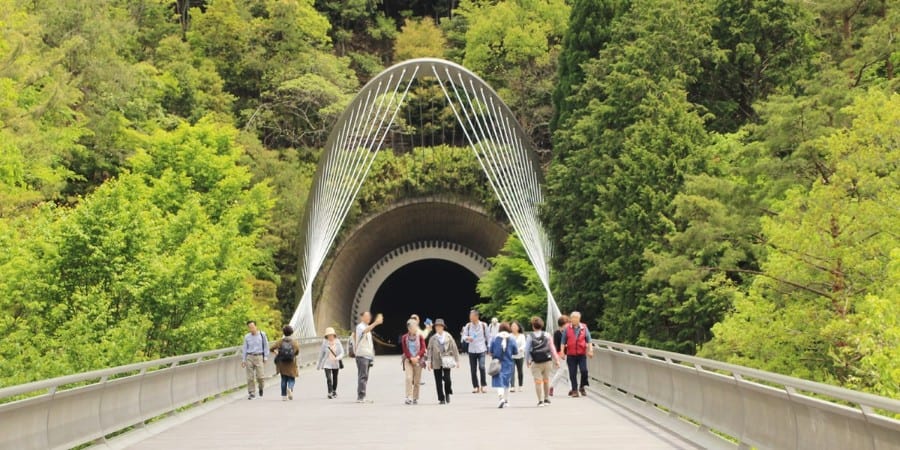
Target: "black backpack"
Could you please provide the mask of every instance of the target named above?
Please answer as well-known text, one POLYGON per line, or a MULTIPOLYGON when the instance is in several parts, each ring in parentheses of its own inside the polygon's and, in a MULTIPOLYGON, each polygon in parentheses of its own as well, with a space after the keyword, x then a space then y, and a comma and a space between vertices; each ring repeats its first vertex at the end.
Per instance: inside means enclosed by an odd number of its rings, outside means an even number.
POLYGON ((288 338, 282 339, 282 341, 278 350, 278 353, 275 358, 275 363, 288 363, 293 362, 294 358, 294 353, 293 342, 288 338))
POLYGON ((550 339, 545 333, 541 333, 540 338, 536 335, 532 335, 531 357, 534 362, 539 363, 543 363, 552 360, 552 352, 550 346, 550 339))

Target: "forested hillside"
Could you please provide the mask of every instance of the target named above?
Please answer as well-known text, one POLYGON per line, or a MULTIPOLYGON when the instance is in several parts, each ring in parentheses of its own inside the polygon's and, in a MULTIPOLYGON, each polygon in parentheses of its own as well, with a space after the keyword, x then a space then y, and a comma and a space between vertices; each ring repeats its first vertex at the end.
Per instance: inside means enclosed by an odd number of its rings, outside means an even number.
POLYGON ((564 305, 586 309, 605 338, 701 355, 820 381, 830 382, 897 397, 900 393, 900 299, 896 274, 900 265, 900 97, 894 68, 900 61, 900 5, 893 1, 837 0, 797 2, 784 0, 736 1, 596 0, 576 2, 564 41, 557 89, 553 157, 548 176, 549 197, 545 219, 556 242, 557 296, 564 305))
MULTIPOLYGON (((900 60, 900 5, 894 0, 415 0, 0 0, 0 336, 0 386, 134 361, 236 344, 249 317, 271 330, 293 311, 298 226, 317 160, 332 123, 362 84, 392 63, 423 56, 450 58, 481 75, 505 99, 535 142, 548 174, 544 220, 555 244, 553 286, 564 309, 581 309, 601 337, 700 355, 900 397, 900 85, 894 71, 900 60)), ((413 90, 395 131, 395 151, 382 153, 351 217, 360 217, 400 197, 450 191, 483 201, 500 214, 474 159, 465 157, 453 117, 435 86, 424 83, 413 90)), ((519 244, 513 237, 478 290, 490 299, 485 309, 517 320, 543 311, 543 296, 519 244)))

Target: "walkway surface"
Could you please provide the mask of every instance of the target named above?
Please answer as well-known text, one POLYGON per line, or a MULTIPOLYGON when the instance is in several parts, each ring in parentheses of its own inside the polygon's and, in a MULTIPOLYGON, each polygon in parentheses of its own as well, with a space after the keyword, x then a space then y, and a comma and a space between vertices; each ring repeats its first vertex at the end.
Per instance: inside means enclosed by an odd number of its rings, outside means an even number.
POLYGON ((232 395, 219 407, 170 427, 127 448, 152 449, 207 448, 212 449, 274 449, 293 448, 331 450, 347 449, 362 450, 397 449, 436 450, 449 449, 456 450, 499 449, 518 450, 559 448, 569 450, 592 449, 681 449, 694 448, 691 444, 593 393, 587 398, 554 397, 552 407, 537 408, 531 374, 525 373, 525 392, 511 393, 510 408, 498 410, 496 393, 472 394, 468 366, 456 369, 453 374, 454 394, 451 405, 438 405, 431 372, 425 372, 419 406, 404 406, 403 374, 398 356, 377 357, 369 383, 369 404, 355 404, 355 364, 347 360, 347 369, 340 372, 339 399, 327 400, 324 373, 310 370, 300 373, 294 401, 282 402, 276 384, 270 384, 263 399, 248 401, 245 395, 232 395))

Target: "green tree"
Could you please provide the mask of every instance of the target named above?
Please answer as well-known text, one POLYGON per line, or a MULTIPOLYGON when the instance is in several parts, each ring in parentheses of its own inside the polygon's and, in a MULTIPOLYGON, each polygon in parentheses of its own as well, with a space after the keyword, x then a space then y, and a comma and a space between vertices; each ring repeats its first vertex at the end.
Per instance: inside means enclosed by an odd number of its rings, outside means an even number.
POLYGON ((484 78, 498 93, 510 107, 539 149, 550 149, 549 123, 553 114, 551 97, 556 80, 557 66, 561 44, 567 25, 570 7, 564 0, 540 1, 507 1, 495 3, 463 0, 460 4, 456 18, 466 22, 464 65, 484 78))
POLYGON ((418 20, 406 20, 395 40, 394 47, 394 60, 398 62, 410 59, 425 57, 442 58, 445 51, 446 41, 441 30, 431 18, 426 17, 418 20))
POLYGON ((231 110, 234 97, 225 91, 224 81, 219 75, 212 61, 196 54, 185 41, 174 35, 170 35, 158 42, 155 52, 154 63, 159 72, 156 76, 160 91, 160 103, 165 112, 176 117, 173 119, 182 118, 195 122, 204 116, 213 115, 223 121, 233 121, 231 110))
POLYGON ((1 327, 9 333, 0 347, 0 383, 5 385, 152 358, 227 346, 239 339, 243 322, 251 317, 270 327, 275 318, 268 305, 253 298, 252 283, 269 263, 267 254, 258 247, 272 202, 268 185, 251 182, 250 170, 238 164, 244 150, 236 144, 237 131, 230 127, 201 120, 196 126, 182 125, 174 130, 129 136, 138 152, 128 161, 132 169, 105 183, 72 208, 43 206, 31 215, 0 223, 0 269, 1 327), (23 365, 35 369, 23 373, 23 365))
POLYGON ((745 122, 758 118, 753 104, 774 92, 780 87, 793 85, 797 80, 809 73, 808 61, 813 52, 813 15, 796 2, 781 0, 770 0, 751 2, 736 0, 715 0, 714 14, 718 18, 711 31, 720 49, 725 52, 725 61, 709 61, 702 74, 690 89, 696 102, 705 106, 714 117, 707 126, 718 131, 734 131, 745 122))
POLYGON ((478 306, 483 315, 500 318, 505 321, 517 321, 522 324, 527 324, 532 316, 545 317, 547 309, 547 295, 534 267, 531 263, 520 240, 513 233, 507 240, 499 255, 490 259, 491 267, 479 280, 477 287, 478 293, 490 301, 478 306))
POLYGON ((42 45, 39 34, 29 32, 40 27, 38 17, 16 7, 15 2, 0 2, 0 100, 0 218, 25 213, 36 204, 44 200, 64 200, 61 194, 74 174, 66 168, 65 159, 71 151, 79 149, 79 140, 88 133, 76 108, 84 95, 71 83, 72 79, 59 65, 60 55, 56 52, 42 54, 42 45))
MULTIPOLYGON (((584 80, 583 64, 596 57, 599 53, 610 41, 613 21, 628 9, 630 4, 629 0, 578 0, 573 2, 568 27, 563 37, 561 50, 559 55, 558 80, 553 92, 554 114, 551 121, 551 131, 555 131, 558 127, 567 122, 571 113, 587 105, 584 104, 573 105, 570 98, 584 80)), ((555 157, 560 157, 557 150, 555 157)))
POLYGON ((824 155, 823 170, 811 187, 797 187, 788 191, 784 199, 773 204, 775 215, 763 219, 761 230, 767 252, 748 292, 738 294, 733 313, 713 328, 716 337, 704 349, 704 354, 738 363, 817 380, 840 383, 893 396, 898 396, 895 366, 880 357, 881 352, 893 352, 900 344, 895 331, 896 316, 874 318, 867 315, 874 312, 891 314, 896 312, 881 300, 896 289, 891 273, 899 245, 895 230, 900 228, 897 193, 900 188, 900 159, 892 147, 900 138, 894 125, 900 117, 900 95, 873 90, 857 99, 845 112, 854 119, 851 126, 816 140, 824 155), (872 330, 871 325, 888 327, 872 330))
POLYGON ((578 308, 599 321, 601 332, 608 338, 682 350, 689 349, 700 328, 711 323, 694 323, 695 318, 711 306, 683 304, 675 299, 648 298, 653 289, 644 278, 650 265, 645 252, 663 245, 661 237, 672 228, 673 201, 687 177, 703 169, 705 161, 697 155, 709 142, 698 108, 688 101, 686 86, 698 78, 703 62, 721 57, 710 34, 713 18, 703 6, 665 0, 637 1, 611 25, 610 43, 597 57, 582 65, 586 79, 570 98, 571 105, 587 105, 571 112, 569 124, 554 135, 556 156, 547 176, 548 196, 544 217, 555 244, 557 297, 564 308, 578 308))

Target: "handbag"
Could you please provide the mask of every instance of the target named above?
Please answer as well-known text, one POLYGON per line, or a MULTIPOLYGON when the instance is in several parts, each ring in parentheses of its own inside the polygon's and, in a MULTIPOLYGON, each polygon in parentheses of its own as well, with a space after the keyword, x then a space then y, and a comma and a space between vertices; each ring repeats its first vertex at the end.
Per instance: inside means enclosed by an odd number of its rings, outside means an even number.
MULTIPOLYGON (((444 343, 440 343, 441 351, 440 350, 441 366, 442 369, 452 369, 458 367, 456 357, 449 353, 449 348, 452 341, 450 339, 449 335, 444 343)), ((431 339, 435 339, 438 337, 434 337, 431 339)))
POLYGON ((501 363, 499 359, 495 358, 493 358, 490 363, 489 366, 488 371, 488 375, 492 376, 493 377, 499 375, 501 371, 501 363))
POLYGON ((443 369, 452 369, 457 367, 456 359, 451 355, 441 355, 441 365, 443 369))

